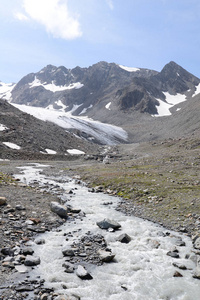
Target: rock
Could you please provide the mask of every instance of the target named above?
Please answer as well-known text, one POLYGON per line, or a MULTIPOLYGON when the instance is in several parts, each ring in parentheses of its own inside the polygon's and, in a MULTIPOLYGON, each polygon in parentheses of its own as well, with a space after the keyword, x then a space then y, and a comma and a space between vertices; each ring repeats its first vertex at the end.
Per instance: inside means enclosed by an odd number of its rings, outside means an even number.
POLYGON ((51 211, 55 213, 61 217, 62 218, 68 219, 66 218, 68 218, 67 209, 66 207, 56 202, 51 202, 51 211))
POLYGON ((196 240, 194 242, 194 248, 200 250, 200 237, 196 238, 196 240))
POLYGON ((15 268, 18 272, 24 274, 22 273, 27 273, 28 272, 28 268, 27 270, 26 266, 22 265, 16 265, 15 268))
POLYGON ((65 272, 68 273, 73 273, 74 271, 74 267, 71 263, 67 262, 67 264, 65 261, 65 264, 64 262, 62 266, 65 268, 65 272))
POLYGON ((9 261, 6 261, 2 263, 2 266, 7 268, 14 269, 15 267, 13 262, 9 261))
POLYGON ((174 266, 182 270, 186 270, 187 269, 185 265, 178 263, 173 263, 173 267, 174 266))
POLYGON ((198 265, 194 271, 194 273, 193 278, 200 279, 200 268, 198 265))
POLYGON ((102 229, 106 229, 111 228, 115 229, 115 230, 120 228, 121 226, 120 224, 113 220, 107 219, 102 220, 104 221, 97 222, 97 225, 102 229))
POLYGON ((34 289, 34 287, 29 285, 20 285, 15 288, 16 290, 16 291, 20 292, 29 291, 33 291, 34 289))
POLYGON ((6 203, 6 198, 4 197, 0 197, 0 206, 3 205, 7 204, 6 203))
POLYGON ((45 244, 45 240, 41 238, 37 238, 33 241, 38 245, 45 244))
POLYGON ((21 249, 21 253, 24 255, 31 255, 35 252, 34 251, 31 247, 28 247, 21 249))
POLYGON ((26 266, 35 266, 39 264, 40 264, 40 258, 38 257, 36 257, 28 255, 27 256, 24 262, 25 267, 26 266))
POLYGON ((126 234, 122 234, 117 238, 117 242, 118 241, 122 243, 129 243, 131 241, 131 237, 125 233, 126 234))
POLYGON ((64 256, 74 256, 75 255, 73 250, 68 247, 64 247, 66 248, 63 248, 62 252, 64 256))
POLYGON ((76 271, 76 275, 83 280, 89 280, 93 279, 93 278, 83 266, 79 265, 78 266, 78 267, 76 271))
POLYGON ((20 204, 18 204, 15 206, 16 210, 23 211, 21 210, 25 210, 25 207, 20 204))
POLYGON ((172 257, 175 258, 179 258, 179 254, 177 252, 173 251, 169 251, 167 254, 167 255, 172 257))
POLYGON ((107 262, 107 263, 112 261, 114 259, 115 255, 116 254, 112 254, 111 252, 103 250, 99 249, 101 250, 98 250, 98 253, 102 262, 107 262))
POLYGON ((173 276, 174 277, 183 277, 183 276, 180 272, 176 271, 175 272, 173 276))

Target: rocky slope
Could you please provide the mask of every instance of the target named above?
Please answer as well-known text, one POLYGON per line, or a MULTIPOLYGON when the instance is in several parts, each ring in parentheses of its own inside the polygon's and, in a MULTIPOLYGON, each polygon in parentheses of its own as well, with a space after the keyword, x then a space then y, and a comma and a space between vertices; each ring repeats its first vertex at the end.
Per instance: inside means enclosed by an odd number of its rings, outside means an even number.
POLYGON ((28 114, 22 112, 3 100, 0 100, 0 148, 1 158, 25 158, 29 157, 36 158, 48 158, 48 156, 52 159, 55 155, 55 159, 68 154, 67 150, 72 149, 77 149, 86 153, 89 153, 96 150, 96 146, 81 139, 66 131, 60 127, 50 122, 44 122, 39 120, 28 114))

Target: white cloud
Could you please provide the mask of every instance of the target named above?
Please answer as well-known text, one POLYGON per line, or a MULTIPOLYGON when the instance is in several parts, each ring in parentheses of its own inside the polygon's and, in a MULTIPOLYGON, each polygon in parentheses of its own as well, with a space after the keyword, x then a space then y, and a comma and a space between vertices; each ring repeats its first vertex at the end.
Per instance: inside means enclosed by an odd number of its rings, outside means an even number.
POLYGON ((106 0, 107 3, 110 9, 113 10, 114 8, 113 0, 106 0))
POLYGON ((23 21, 27 21, 28 19, 28 17, 22 13, 16 13, 15 16, 18 20, 23 21))
POLYGON ((73 39, 81 36, 82 34, 80 29, 80 25, 76 17, 72 16, 69 11, 67 4, 67 0, 23 0, 23 7, 25 11, 26 15, 18 13, 17 15, 19 20, 25 20, 25 17, 37 22, 45 27, 47 32, 51 34, 57 38, 69 39, 73 39))

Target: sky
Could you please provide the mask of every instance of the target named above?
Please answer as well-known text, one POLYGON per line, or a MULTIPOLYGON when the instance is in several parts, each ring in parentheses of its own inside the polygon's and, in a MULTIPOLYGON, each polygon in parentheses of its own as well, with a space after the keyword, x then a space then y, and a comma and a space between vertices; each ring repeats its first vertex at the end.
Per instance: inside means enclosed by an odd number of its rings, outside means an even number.
POLYGON ((48 64, 65 67, 71 69, 77 66, 88 67, 100 61, 112 62, 130 67, 146 68, 160 71, 169 61, 174 61, 193 74, 200 78, 200 0, 194 0, 8 0, 0 0, 0 81, 7 83, 17 82, 24 76, 30 73, 39 71, 48 64))

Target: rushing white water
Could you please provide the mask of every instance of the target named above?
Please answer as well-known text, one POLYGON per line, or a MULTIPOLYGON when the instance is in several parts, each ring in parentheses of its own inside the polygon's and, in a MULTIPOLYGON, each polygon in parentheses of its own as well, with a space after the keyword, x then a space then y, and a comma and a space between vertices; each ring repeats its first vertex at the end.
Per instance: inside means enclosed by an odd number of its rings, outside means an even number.
POLYGON ((42 245, 33 244, 35 255, 40 257, 41 263, 32 272, 33 276, 39 276, 46 280, 46 286, 55 288, 57 292, 66 295, 77 295, 83 300, 174 300, 200 300, 200 281, 192 277, 195 264, 191 259, 186 259, 186 254, 191 254, 192 248, 192 242, 187 236, 172 232, 168 235, 160 234, 170 232, 162 227, 151 222, 147 221, 131 216, 126 216, 115 209, 120 199, 100 193, 95 194, 88 191, 87 187, 82 185, 78 185, 72 180, 62 177, 62 172, 59 178, 49 178, 41 173, 45 165, 37 165, 21 168, 21 174, 15 176, 30 185, 34 180, 40 181, 41 189, 43 185, 59 186, 65 191, 73 189, 73 195, 63 193, 63 197, 68 198, 68 204, 73 207, 80 208, 87 215, 83 218, 70 222, 66 221, 66 223, 60 227, 60 231, 47 232, 42 235, 46 242, 42 245), (88 265, 87 267, 94 280, 82 281, 75 273, 71 274, 65 273, 62 265, 65 259, 62 254, 62 248, 67 245, 71 244, 89 231, 95 234, 101 233, 104 236, 109 248, 116 254, 116 258, 115 262, 104 264, 100 266, 88 265), (95 223, 105 218, 109 218, 121 223, 121 230, 110 232, 102 230, 95 223), (179 236, 187 245, 183 247, 175 246, 179 251, 180 259, 175 259, 167 255, 167 252, 173 249, 179 236), (129 244, 120 243, 116 238, 122 233, 127 233, 132 239, 129 244), (180 270, 173 266, 174 262, 184 264, 188 270, 180 270), (72 235, 67 242, 64 233, 72 232, 72 235), (175 271, 179 271, 184 277, 173 277, 175 271), (157 249, 153 246, 155 243, 160 245, 157 249), (109 205, 102 205, 106 202, 113 202, 109 205))

